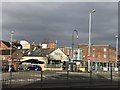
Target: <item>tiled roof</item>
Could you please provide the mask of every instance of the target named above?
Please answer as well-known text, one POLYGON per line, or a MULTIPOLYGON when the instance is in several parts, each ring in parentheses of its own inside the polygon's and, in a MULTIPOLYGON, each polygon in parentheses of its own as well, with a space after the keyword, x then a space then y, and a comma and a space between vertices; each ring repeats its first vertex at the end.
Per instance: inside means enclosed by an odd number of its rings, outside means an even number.
POLYGON ((25 56, 45 56, 49 54, 56 49, 44 49, 36 48, 36 50, 23 50, 24 53, 22 54, 25 56))
POLYGON ((6 41, 1 41, 8 47, 10 47, 10 43, 6 41))
POLYGON ((43 49, 42 52, 43 57, 44 56, 48 55, 54 51, 56 49, 43 49))
MULTIPOLYGON (((21 50, 22 49, 22 45, 19 43, 13 43, 12 46, 14 48, 18 48, 19 46, 21 50)), ((1 40, 1 42, 3 42, 7 47, 11 47, 11 43, 7 41, 1 40)))

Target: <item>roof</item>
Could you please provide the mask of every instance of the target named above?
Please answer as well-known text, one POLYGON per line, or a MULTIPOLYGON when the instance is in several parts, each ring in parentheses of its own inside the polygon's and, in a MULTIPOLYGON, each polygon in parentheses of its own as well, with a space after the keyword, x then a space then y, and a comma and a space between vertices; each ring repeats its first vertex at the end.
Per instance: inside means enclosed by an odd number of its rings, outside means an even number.
MULTIPOLYGON (((18 46, 21 50, 22 49, 22 45, 20 43, 14 42, 12 44, 13 49, 14 48, 18 48, 18 46)), ((3 42, 7 47, 11 47, 11 43, 7 41, 1 40, 1 42, 3 42)))
POLYGON ((33 49, 26 49, 22 50, 23 56, 40 56, 41 50, 42 49, 36 48, 35 50, 33 49))
POLYGON ((26 50, 22 50, 24 56, 45 56, 51 53, 51 52, 55 50, 56 49, 43 49, 37 48, 34 50, 35 49, 31 50, 33 49, 26 50))
POLYGON ((8 47, 10 47, 10 43, 7 41, 0 40, 8 47))
POLYGON ((13 47, 15 48, 22 49, 22 45, 19 43, 13 43, 13 47))
POLYGON ((44 56, 48 55, 54 51, 56 49, 51 49, 53 48, 49 49, 43 49, 42 52, 43 57, 44 56))

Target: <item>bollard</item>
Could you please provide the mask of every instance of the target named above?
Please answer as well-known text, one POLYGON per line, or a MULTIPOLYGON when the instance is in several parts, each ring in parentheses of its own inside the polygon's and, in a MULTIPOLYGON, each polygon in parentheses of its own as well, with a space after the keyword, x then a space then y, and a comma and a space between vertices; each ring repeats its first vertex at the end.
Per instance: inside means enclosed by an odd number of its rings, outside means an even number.
POLYGON ((69 76, 69 70, 67 70, 67 83, 66 84, 68 88, 70 86, 69 79, 68 80, 69 76))
POLYGON ((111 66, 111 82, 113 78, 112 77, 112 63, 111 66))
POLYGON ((67 69, 67 80, 68 82, 69 71, 67 69))
POLYGON ((41 69, 41 90, 42 90, 42 79, 43 71, 41 69))
POLYGON ((90 79, 92 79, 92 71, 90 71, 90 79))
POLYGON ((41 69, 41 83, 42 81, 42 73, 43 73, 41 69))

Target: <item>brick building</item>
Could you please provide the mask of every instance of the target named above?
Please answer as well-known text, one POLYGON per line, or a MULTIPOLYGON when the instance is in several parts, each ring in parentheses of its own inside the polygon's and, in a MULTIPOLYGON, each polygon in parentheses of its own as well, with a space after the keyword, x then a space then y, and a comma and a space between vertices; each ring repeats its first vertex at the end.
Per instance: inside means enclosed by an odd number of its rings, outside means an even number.
MULTIPOLYGON (((90 49, 91 55, 90 54, 91 58, 91 67, 93 67, 97 70, 101 70, 99 69, 103 68, 101 69, 105 68, 109 69, 111 62, 113 67, 115 66, 116 58, 116 52, 115 48, 109 45, 91 45, 90 49)), ((78 48, 74 48, 73 54, 73 58, 75 63, 80 62, 80 66, 86 66, 87 68, 88 62, 88 58, 87 60, 88 56, 88 45, 86 44, 81 44, 77 46, 79 47, 78 48)), ((61 47, 63 48, 59 48, 68 56, 69 56, 70 59, 72 55, 72 48, 70 47, 61 47)))
MULTIPOLYGON (((97 70, 104 67, 108 67, 108 69, 109 69, 111 62, 113 67, 114 65, 115 67, 115 61, 116 63, 115 59, 116 61, 116 52, 115 48, 109 45, 91 45, 90 50, 91 56, 90 54, 91 58, 91 61, 90 59, 91 63, 91 67, 92 66, 97 70)), ((82 62, 83 66, 85 65, 86 67, 88 62, 87 56, 88 58, 88 46, 85 44, 86 45, 82 44, 78 46, 78 47, 82 49, 82 53, 83 59, 82 61, 83 63, 82 62)))
POLYGON ((57 44, 54 42, 50 42, 47 44, 47 48, 57 48, 57 44))
POLYGON ((11 48, 11 44, 7 41, 5 41, 1 40, 0 43, 0 53, 1 51, 0 56, 0 60, 5 60, 9 58, 10 58, 10 51, 11 49, 11 54, 13 54, 15 51, 15 55, 12 56, 12 58, 16 58, 15 57, 17 53, 17 57, 19 53, 20 55, 19 51, 23 48, 22 47, 19 43, 15 42, 12 42, 12 48, 11 48))

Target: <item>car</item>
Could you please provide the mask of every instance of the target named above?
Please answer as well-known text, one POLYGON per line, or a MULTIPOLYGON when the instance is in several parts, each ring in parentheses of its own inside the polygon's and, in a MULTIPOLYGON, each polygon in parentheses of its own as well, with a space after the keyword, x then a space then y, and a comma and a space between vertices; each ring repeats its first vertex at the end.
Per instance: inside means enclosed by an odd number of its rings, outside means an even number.
POLYGON ((28 70, 37 71, 41 71, 42 69, 40 66, 36 65, 32 65, 28 67, 28 70))

